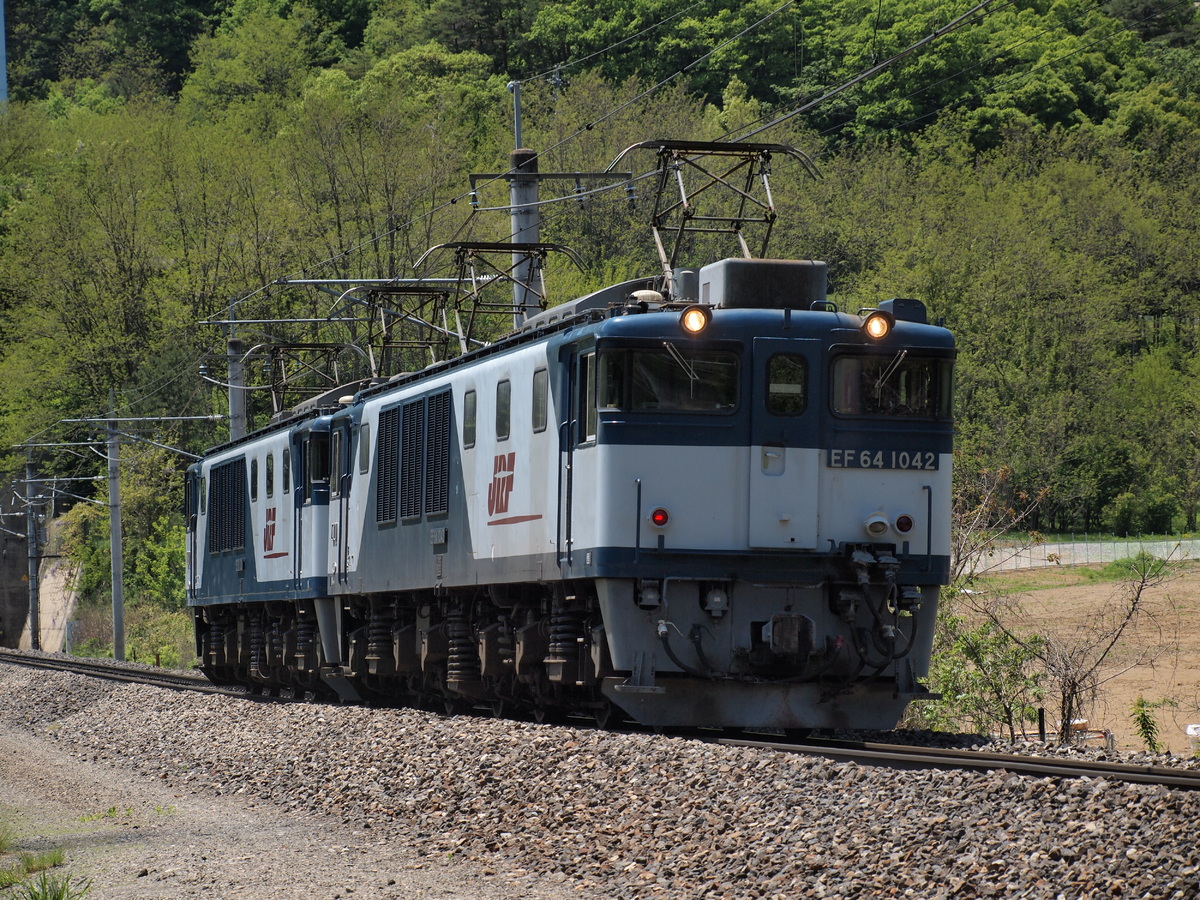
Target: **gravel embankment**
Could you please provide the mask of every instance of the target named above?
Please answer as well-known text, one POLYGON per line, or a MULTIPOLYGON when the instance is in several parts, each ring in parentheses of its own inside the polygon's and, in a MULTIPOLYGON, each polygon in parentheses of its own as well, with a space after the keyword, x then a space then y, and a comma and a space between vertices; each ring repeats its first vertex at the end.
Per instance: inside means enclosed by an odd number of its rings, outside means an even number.
POLYGON ((63 782, 53 811, 40 813, 32 779, 13 796, 0 794, 0 816, 44 825, 45 845, 66 846, 74 870, 95 878, 92 898, 272 897, 591 897, 636 898, 870 897, 1191 898, 1200 895, 1199 794, 1093 781, 927 771, 892 771, 650 735, 628 735, 474 718, 443 718, 423 712, 304 704, 271 705, 97 682, 0 666, 0 779, 19 778, 28 766, 63 782), (67 791, 86 775, 91 792, 74 802, 67 791))

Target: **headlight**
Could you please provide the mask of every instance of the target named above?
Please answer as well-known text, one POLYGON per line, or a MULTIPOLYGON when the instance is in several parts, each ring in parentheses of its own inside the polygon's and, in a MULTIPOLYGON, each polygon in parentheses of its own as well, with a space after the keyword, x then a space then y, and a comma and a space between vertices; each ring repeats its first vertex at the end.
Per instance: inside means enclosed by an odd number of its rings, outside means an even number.
POLYGON ((686 308, 681 314, 680 321, 681 327, 690 334, 697 334, 705 329, 711 320, 711 312, 709 308, 704 306, 694 305, 686 308))
POLYGON ((868 517, 864 524, 865 529, 870 536, 875 537, 882 537, 891 526, 886 516, 881 513, 875 513, 868 517))
POLYGON ((894 318, 889 314, 881 310, 862 310, 859 315, 866 314, 862 327, 865 334, 873 340, 879 340, 887 336, 891 331, 894 325, 894 318))

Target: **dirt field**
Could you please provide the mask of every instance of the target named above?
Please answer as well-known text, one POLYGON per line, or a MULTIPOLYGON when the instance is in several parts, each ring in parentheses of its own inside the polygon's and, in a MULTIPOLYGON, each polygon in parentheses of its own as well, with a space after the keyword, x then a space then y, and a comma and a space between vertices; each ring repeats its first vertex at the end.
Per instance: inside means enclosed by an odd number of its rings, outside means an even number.
MULTIPOLYGON (((1133 725, 1131 709, 1139 696, 1151 703, 1166 702, 1155 711, 1161 743, 1176 754, 1191 754, 1187 725, 1200 722, 1200 560, 1180 563, 1164 583, 1145 592, 1140 614, 1106 659, 1098 700, 1087 716, 1089 729, 1112 731, 1119 749, 1145 749, 1133 725)), ((1128 583, 1090 580, 1087 566, 1031 569, 1005 574, 998 586, 1016 599, 1024 630, 1054 636, 1074 646, 1096 646, 1124 607, 1128 583)), ((1052 720, 1053 700, 1046 698, 1048 726, 1052 720)))

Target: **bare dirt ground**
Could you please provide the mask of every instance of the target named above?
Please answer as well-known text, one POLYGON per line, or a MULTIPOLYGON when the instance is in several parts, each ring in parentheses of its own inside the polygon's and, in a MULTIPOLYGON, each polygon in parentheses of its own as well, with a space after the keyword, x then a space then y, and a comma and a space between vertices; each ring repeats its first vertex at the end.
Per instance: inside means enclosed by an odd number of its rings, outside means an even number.
MULTIPOLYGON (((1161 744, 1176 754, 1190 755, 1192 750, 1186 727, 1200 721, 1200 560, 1179 563, 1163 583, 1149 589, 1143 595, 1141 610, 1107 658, 1097 701, 1088 714, 1088 729, 1112 731, 1119 749, 1146 749, 1134 726, 1131 710, 1139 696, 1150 703, 1163 704, 1154 710, 1161 744)), ((1078 646, 1101 646, 1114 618, 1122 614, 1129 586, 1126 582, 1089 581, 1087 567, 1073 566, 1006 572, 998 586, 1016 599, 1024 630, 1054 636, 1078 646)), ((1046 697, 1048 726, 1052 724, 1053 697, 1046 697)))

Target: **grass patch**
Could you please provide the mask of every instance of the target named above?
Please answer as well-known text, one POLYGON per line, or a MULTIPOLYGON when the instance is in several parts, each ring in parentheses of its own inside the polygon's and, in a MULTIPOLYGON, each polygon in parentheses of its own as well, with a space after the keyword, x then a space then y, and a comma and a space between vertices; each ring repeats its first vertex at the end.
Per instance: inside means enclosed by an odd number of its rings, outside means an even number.
POLYGON ((1058 588, 1064 588, 1097 583, 1104 580, 1101 575, 1102 566, 1098 564, 1070 566, 1049 566, 1003 571, 990 574, 977 580, 979 590, 1001 593, 1016 593, 1058 588))
POLYGON ((1044 566, 996 572, 978 579, 976 589, 983 591, 1010 594, 1094 584, 1112 583, 1130 580, 1140 572, 1157 575, 1169 568, 1195 565, 1196 561, 1175 559, 1166 561, 1144 553, 1107 563, 1095 563, 1087 565, 1055 566, 1044 566))
POLYGON ((113 806, 101 813, 91 814, 86 814, 80 817, 80 821, 84 823, 92 823, 108 819, 116 819, 120 817, 128 818, 133 816, 134 811, 132 807, 126 807, 123 812, 117 806, 113 806))
POLYGON ((65 853, 61 848, 39 853, 22 853, 15 864, 5 869, 0 869, 0 888, 10 887, 23 881, 30 875, 44 872, 48 870, 62 865, 65 861, 65 853))
POLYGON ((65 850, 58 848, 37 852, 20 850, 16 831, 10 824, 0 824, 0 896, 5 900, 82 900, 91 889, 91 881, 49 871, 64 865, 66 858, 65 850))
POLYGON ((90 890, 91 880, 82 878, 73 878, 68 875, 54 875, 42 873, 36 881, 21 885, 16 896, 18 900, 82 900, 90 890))
POLYGON ((1134 557, 1120 559, 1106 565, 1101 571, 1102 580, 1118 581, 1122 580, 1146 578, 1151 579, 1161 577, 1173 563, 1143 552, 1134 557))

